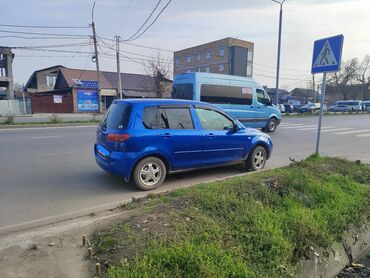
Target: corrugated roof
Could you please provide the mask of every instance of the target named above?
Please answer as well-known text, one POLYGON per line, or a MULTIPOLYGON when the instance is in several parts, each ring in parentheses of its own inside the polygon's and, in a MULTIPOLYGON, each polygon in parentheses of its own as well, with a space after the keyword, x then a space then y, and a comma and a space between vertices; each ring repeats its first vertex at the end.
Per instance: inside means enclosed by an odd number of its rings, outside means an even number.
MULTIPOLYGON (((121 73, 121 79, 122 89, 125 90, 138 90, 143 91, 148 90, 153 91, 151 90, 156 90, 156 87, 155 82, 153 78, 147 75, 135 74, 125 73, 121 73)), ((113 88, 117 89, 118 85, 118 74, 113 72, 104 72, 104 74, 105 78, 109 81, 113 88)))
MULTIPOLYGON (((67 83, 69 87, 71 87, 75 85, 75 81, 73 80, 97 80, 97 75, 96 71, 90 70, 71 69, 69 68, 61 68, 60 70, 60 74, 62 74, 67 83)), ((105 72, 101 72, 100 76, 100 80, 101 88, 109 89, 114 88, 110 82, 105 78, 104 73, 105 72)))
MULTIPOLYGON (((123 90, 130 90, 151 91, 155 91, 156 87, 155 82, 153 78, 147 75, 126 73, 121 73, 121 81, 123 90)), ((84 80, 97 80, 97 76, 96 71, 92 70, 85 70, 65 68, 61 68, 60 71, 67 83, 70 88, 75 84, 75 79, 84 80)), ((118 89, 118 74, 114 72, 110 72, 102 71, 100 75, 100 83, 102 89, 118 89)))

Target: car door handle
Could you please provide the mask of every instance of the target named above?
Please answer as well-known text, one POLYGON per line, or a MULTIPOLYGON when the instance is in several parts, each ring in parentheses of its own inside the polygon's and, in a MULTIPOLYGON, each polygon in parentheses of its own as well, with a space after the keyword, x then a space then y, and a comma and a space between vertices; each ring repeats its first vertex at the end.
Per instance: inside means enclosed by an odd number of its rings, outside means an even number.
POLYGON ((171 134, 169 133, 163 133, 165 134, 160 134, 159 136, 167 138, 171 137, 171 134))
POLYGON ((213 133, 209 133, 208 136, 214 136, 214 134, 213 133))

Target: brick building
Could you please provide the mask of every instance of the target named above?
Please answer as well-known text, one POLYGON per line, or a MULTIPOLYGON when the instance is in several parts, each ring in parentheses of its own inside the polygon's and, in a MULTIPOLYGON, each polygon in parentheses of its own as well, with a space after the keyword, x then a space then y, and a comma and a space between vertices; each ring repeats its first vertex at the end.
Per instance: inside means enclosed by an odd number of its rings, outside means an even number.
POLYGON ((174 74, 190 72, 206 72, 226 74, 242 76, 252 77, 253 73, 253 65, 254 43, 234 38, 228 38, 219 40, 196 46, 177 51, 174 54, 174 74))

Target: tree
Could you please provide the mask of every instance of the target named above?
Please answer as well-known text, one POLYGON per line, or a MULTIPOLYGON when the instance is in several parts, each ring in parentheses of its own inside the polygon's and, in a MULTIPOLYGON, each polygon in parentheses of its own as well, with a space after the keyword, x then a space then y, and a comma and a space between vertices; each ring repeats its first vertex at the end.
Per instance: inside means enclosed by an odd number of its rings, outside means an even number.
POLYGON ((357 77, 358 77, 359 68, 360 66, 359 61, 357 58, 353 58, 343 63, 342 63, 340 71, 330 74, 329 75, 328 80, 328 84, 335 85, 343 96, 343 99, 346 100, 354 98, 354 97, 351 91, 346 90, 346 86, 349 85, 353 85, 357 83, 358 81, 357 77))
POLYGON ((165 82, 170 79, 172 72, 172 63, 170 59, 163 58, 160 54, 157 54, 157 56, 150 59, 144 63, 145 71, 146 73, 154 79, 156 92, 158 98, 162 98, 165 97, 166 92, 169 90, 168 83, 169 82, 165 82))
POLYGON ((361 99, 364 100, 366 87, 367 88, 370 84, 370 76, 366 74, 368 73, 367 72, 370 68, 370 55, 366 55, 361 62, 358 68, 357 74, 356 76, 357 80, 361 85, 361 99))

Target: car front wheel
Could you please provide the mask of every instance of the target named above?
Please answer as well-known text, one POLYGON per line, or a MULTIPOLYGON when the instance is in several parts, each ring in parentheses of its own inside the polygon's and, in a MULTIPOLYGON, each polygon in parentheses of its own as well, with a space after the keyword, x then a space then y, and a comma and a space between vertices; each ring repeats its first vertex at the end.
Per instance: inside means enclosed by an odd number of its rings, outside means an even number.
POLYGON ((253 150, 249 155, 246 162, 247 169, 250 170, 255 171, 263 169, 266 163, 267 157, 267 153, 264 147, 260 146, 258 146, 253 149, 253 150))
POLYGON ((136 166, 133 173, 133 178, 134 184, 138 187, 143 190, 152 190, 158 188, 163 182, 166 176, 166 167, 162 160, 156 157, 148 157, 141 160, 136 166))
POLYGON ((274 132, 276 130, 277 126, 277 122, 275 118, 271 118, 268 122, 266 127, 266 131, 269 132, 274 132))

